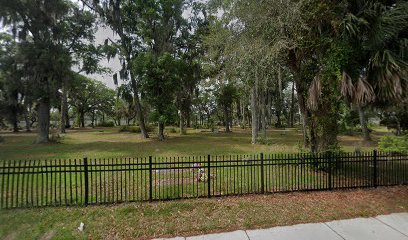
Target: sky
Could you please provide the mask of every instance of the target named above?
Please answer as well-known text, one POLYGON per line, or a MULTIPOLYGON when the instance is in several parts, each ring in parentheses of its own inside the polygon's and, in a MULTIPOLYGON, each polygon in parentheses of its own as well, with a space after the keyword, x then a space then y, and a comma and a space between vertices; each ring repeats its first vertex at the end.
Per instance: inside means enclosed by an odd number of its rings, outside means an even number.
MULTIPOLYGON (((89 77, 100 81, 104 83, 109 87, 111 88, 115 88, 115 86, 113 80, 113 74, 121 69, 120 60, 116 57, 114 58, 109 60, 109 62, 105 57, 100 63, 102 67, 105 67, 110 68, 112 72, 111 73, 101 74, 92 74, 86 75, 89 77)), ((105 40, 105 39, 109 38, 114 39, 115 37, 114 32, 110 29, 106 27, 102 26, 101 26, 95 34, 95 44, 103 44, 105 40)), ((118 79, 120 85, 122 80, 118 79)))
MULTIPOLYGON (((109 87, 114 89, 115 87, 113 80, 113 74, 121 69, 120 60, 116 57, 114 58, 109 60, 109 62, 105 57, 100 63, 102 67, 105 67, 111 69, 111 73, 97 74, 92 74, 86 75, 89 77, 100 81, 104 83, 109 87)), ((104 43, 105 39, 109 38, 113 39, 117 37, 114 33, 109 27, 104 26, 100 25, 102 26, 99 26, 97 31, 95 34, 95 43, 96 45, 104 43)), ((190 10, 186 10, 183 14, 184 18, 188 18, 191 13, 190 10)), ((6 31, 6 29, 4 29, 1 25, 0 30, 0 32, 6 31)), ((118 79, 119 85, 124 82, 122 80, 118 79)), ((196 1, 202 2, 206 2, 209 0, 198 0, 196 1)), ((78 2, 78 0, 71 0, 74 2, 78 2)))
MULTIPOLYGON (((119 59, 117 57, 113 59, 110 59, 109 63, 107 59, 103 59, 100 63, 102 67, 107 67, 111 69, 113 73, 101 74, 91 74, 87 76, 89 77, 98 80, 104 83, 109 87, 111 88, 115 88, 114 82, 113 81, 113 77, 112 77, 114 73, 119 71, 121 68, 119 59)), ((95 35, 95 43, 98 44, 103 44, 104 42, 108 37, 112 39, 115 38, 114 32, 109 28, 108 27, 100 26, 98 30, 95 35)), ((183 12, 183 16, 184 18, 188 18, 191 14, 191 10, 188 9, 183 12)), ((209 1, 208 0, 196 0, 196 1, 204 3, 209 1)), ((118 78, 119 84, 120 86, 123 81, 118 78)))

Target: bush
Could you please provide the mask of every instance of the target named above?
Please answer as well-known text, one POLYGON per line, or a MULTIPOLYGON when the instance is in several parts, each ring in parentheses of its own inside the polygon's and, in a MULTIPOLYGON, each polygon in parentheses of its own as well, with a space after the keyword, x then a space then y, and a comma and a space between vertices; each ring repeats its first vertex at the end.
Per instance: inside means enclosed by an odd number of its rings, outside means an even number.
POLYGON ((115 125, 113 121, 108 121, 110 122, 105 122, 99 123, 98 122, 97 127, 114 127, 115 125))
POLYGON ((119 130, 121 132, 128 132, 137 133, 141 133, 140 127, 138 126, 129 126, 125 125, 127 126, 121 126, 119 130))
POLYGON ((0 136, 0 143, 3 143, 5 141, 4 137, 0 136))
POLYGON ((145 127, 148 133, 149 132, 153 132, 155 129, 156 128, 152 125, 146 124, 145 127))
MULTIPOLYGON (((126 126, 121 126, 119 130, 119 132, 128 132, 137 133, 141 133, 141 130, 139 126, 132 126, 124 125, 126 126)), ((151 132, 154 131, 154 127, 150 125, 145 125, 145 127, 147 131, 147 132, 151 132)))
POLYGON ((168 133, 178 133, 179 132, 178 129, 177 129, 174 127, 170 127, 169 129, 168 127, 168 131, 167 129, 168 133))
POLYGON ((380 151, 392 152, 401 153, 408 153, 408 135, 405 135, 401 136, 385 136, 380 139, 379 143, 379 147, 380 151))

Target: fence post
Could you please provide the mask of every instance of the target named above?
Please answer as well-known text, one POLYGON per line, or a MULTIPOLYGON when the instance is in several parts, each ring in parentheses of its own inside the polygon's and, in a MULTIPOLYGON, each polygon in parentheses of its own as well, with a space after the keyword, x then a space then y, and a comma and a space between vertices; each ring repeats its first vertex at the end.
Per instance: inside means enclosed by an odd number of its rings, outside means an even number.
POLYGON ((88 205, 89 201, 89 189, 88 172, 88 158, 86 157, 83 159, 84 163, 84 175, 85 191, 85 205, 88 205))
POLYGON ((261 193, 263 194, 265 193, 264 180, 264 154, 262 153, 260 154, 261 162, 261 193))
POLYGON ((209 154, 207 157, 207 177, 208 185, 207 183, 208 190, 207 188, 208 194, 207 192, 208 198, 211 198, 211 189, 210 185, 211 181, 210 169, 211 157, 209 154))
POLYGON ((152 172, 152 156, 149 156, 149 202, 152 202, 153 200, 153 189, 152 172))
POLYGON ((330 150, 328 153, 328 186, 329 190, 332 190, 332 159, 333 161, 332 157, 332 153, 330 150))
POLYGON ((373 150, 373 186, 376 188, 378 186, 377 173, 377 150, 373 150))

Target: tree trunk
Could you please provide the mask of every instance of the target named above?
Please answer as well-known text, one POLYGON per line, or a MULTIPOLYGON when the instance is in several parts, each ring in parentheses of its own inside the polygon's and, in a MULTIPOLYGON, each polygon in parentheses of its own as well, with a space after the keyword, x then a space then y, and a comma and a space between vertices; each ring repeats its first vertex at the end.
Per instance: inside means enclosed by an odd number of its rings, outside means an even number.
POLYGON ((225 128, 225 132, 229 133, 230 131, 231 133, 230 127, 230 123, 229 116, 228 107, 226 106, 224 106, 224 116, 225 128))
POLYGON ((93 129, 95 126, 95 111, 92 111, 92 118, 91 116, 92 120, 91 118, 91 125, 93 129))
POLYGON ((303 132, 304 146, 306 149, 309 145, 309 137, 307 131, 309 120, 309 114, 306 105, 306 100, 304 95, 306 91, 302 86, 301 80, 299 76, 295 73, 294 76, 297 92, 299 107, 301 112, 302 118, 303 132))
POLYGON ((241 102, 239 98, 236 101, 236 111, 237 111, 236 115, 237 121, 237 125, 241 127, 242 124, 241 119, 241 102))
POLYGON ((267 126, 272 126, 271 116, 272 116, 271 108, 272 104, 272 91, 268 90, 267 93, 266 99, 267 97, 266 112, 265 121, 267 122, 267 126))
POLYGON ((255 85, 252 90, 251 103, 252 125, 252 137, 251 142, 252 144, 256 144, 258 135, 258 121, 257 102, 257 90, 255 85))
POLYGON ((85 128, 85 114, 82 110, 80 113, 80 123, 82 128, 85 128))
POLYGON ((401 123, 398 117, 396 117, 396 125, 397 123, 396 130, 396 135, 398 136, 402 135, 401 123))
POLYGON ((277 121, 276 126, 277 128, 281 128, 283 127, 282 120, 283 99, 282 94, 282 83, 281 70, 279 66, 278 68, 278 98, 276 110, 277 121))
POLYGON ((49 141, 49 137, 50 117, 50 104, 48 100, 46 99, 42 99, 39 103, 37 111, 38 117, 38 126, 37 143, 48 143, 49 141))
POLYGON ((189 128, 191 127, 191 114, 190 107, 188 107, 186 113, 186 127, 189 128))
POLYGON ((65 116, 65 128, 71 128, 70 121, 69 112, 67 107, 67 110, 65 116))
POLYGON ((295 84, 293 81, 292 86, 292 90, 291 101, 290 118, 290 127, 294 128, 294 123, 295 107, 295 84))
POLYGON ((13 106, 12 115, 12 116, 13 132, 17 132, 19 131, 18 126, 18 119, 17 108, 13 106))
POLYGON ((245 130, 246 126, 246 114, 245 107, 246 109, 246 104, 245 101, 243 105, 242 103, 241 109, 242 123, 242 128, 244 128, 245 130))
POLYGON ((358 107, 359 118, 362 130, 363 140, 366 141, 370 141, 371 139, 367 124, 367 121, 363 107, 359 106, 358 107))
POLYGON ((24 116, 25 124, 26 132, 31 132, 31 130, 30 126, 31 126, 28 114, 29 114, 27 107, 26 105, 24 111, 24 116))
POLYGON ((149 138, 149 136, 146 128, 145 123, 144 117, 141 104, 140 102, 138 90, 136 80, 135 80, 133 75, 131 75, 132 86, 134 94, 134 103, 136 114, 138 118, 139 122, 139 125, 141 132, 143 138, 149 138))
POLYGON ((306 105, 306 101, 305 97, 307 92, 307 90, 302 81, 301 76, 301 62, 298 56, 298 52, 295 51, 297 50, 291 50, 288 55, 289 59, 289 63, 292 71, 294 81, 296 85, 297 94, 298 98, 298 103, 301 114, 303 127, 303 131, 304 147, 307 148, 309 144, 309 139, 307 131, 309 119, 308 112, 306 105))
POLYGON ((185 135, 186 133, 185 134, 184 121, 184 115, 182 111, 180 109, 179 112, 179 116, 180 120, 179 124, 180 130, 180 135, 185 135))
POLYGON ((261 120, 262 128, 262 136, 265 140, 267 135, 266 130, 267 121, 266 110, 266 95, 267 91, 265 87, 265 91, 261 92, 261 107, 260 105, 262 112, 262 122, 261 120))
POLYGON ((309 119, 310 137, 310 150, 312 153, 316 153, 318 150, 317 134, 317 130, 314 121, 310 121, 310 119, 309 119))
POLYGON ((61 106, 61 110, 60 115, 61 113, 60 122, 60 132, 62 133, 66 133, 66 127, 67 123, 66 120, 66 116, 68 111, 67 94, 67 81, 64 77, 64 80, 62 86, 61 106))
POLYGON ((158 136, 160 141, 163 141, 165 139, 164 134, 164 123, 160 122, 159 121, 158 128, 158 136))

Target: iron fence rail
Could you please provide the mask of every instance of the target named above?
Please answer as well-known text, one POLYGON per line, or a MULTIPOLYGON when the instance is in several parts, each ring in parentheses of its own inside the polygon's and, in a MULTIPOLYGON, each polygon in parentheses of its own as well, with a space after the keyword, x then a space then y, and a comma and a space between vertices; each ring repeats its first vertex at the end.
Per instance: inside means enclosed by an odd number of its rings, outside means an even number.
POLYGON ((286 154, 266 154, 225 156, 165 157, 91 159, 45 160, 0 161, 0 208, 63 206, 163 200, 249 194, 341 189, 399 185, 408 183, 408 154, 373 152, 364 153, 286 154))

